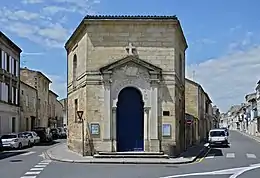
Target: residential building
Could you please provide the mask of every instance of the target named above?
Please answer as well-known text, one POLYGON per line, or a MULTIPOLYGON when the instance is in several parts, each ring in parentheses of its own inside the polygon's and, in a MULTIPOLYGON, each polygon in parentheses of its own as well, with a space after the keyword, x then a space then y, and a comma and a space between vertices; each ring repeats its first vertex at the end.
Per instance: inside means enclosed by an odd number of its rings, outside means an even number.
POLYGON ((61 105, 62 103, 63 109, 63 126, 66 127, 67 127, 68 123, 67 115, 67 111, 68 107, 66 106, 68 106, 67 102, 67 98, 63 98, 65 99, 60 100, 61 105))
POLYGON ((59 127, 63 127, 64 125, 63 120, 64 122, 64 114, 63 109, 64 111, 62 103, 61 104, 59 100, 56 100, 55 104, 56 110, 56 115, 57 125, 55 126, 59 127))
POLYGON ((36 119, 37 117, 36 126, 47 127, 49 124, 48 120, 49 116, 48 111, 49 88, 49 86, 51 82, 51 80, 42 73, 42 72, 29 69, 25 67, 20 69, 20 75, 21 81, 22 81, 28 85, 35 88, 37 91, 37 97, 38 95, 37 104, 37 114, 36 119))
POLYGON ((220 118, 220 113, 219 109, 215 104, 212 109, 214 118, 213 121, 213 128, 219 128, 220 118))
POLYGON ((68 66, 68 146, 71 150, 91 155, 94 151, 120 152, 137 150, 147 152, 163 152, 170 155, 176 155, 185 149, 185 52, 188 46, 178 18, 174 16, 86 16, 66 43, 65 47, 67 52, 68 66), (86 142, 83 151, 82 144, 81 119, 77 114, 78 109, 83 111, 83 122, 86 129, 91 129, 85 133, 86 142))
POLYGON ((49 91, 48 106, 49 106, 48 113, 49 114, 48 117, 48 127, 55 127, 57 124, 56 107, 56 103, 58 95, 52 91, 50 89, 49 91))
POLYGON ((20 80, 19 76, 20 56, 22 50, 13 42, 2 32, 0 30, 0 134, 4 134, 18 131, 19 129, 20 110, 19 105, 19 96, 20 80))
POLYGON ((257 130, 257 93, 255 92, 253 93, 247 94, 245 97, 245 99, 249 106, 247 109, 247 115, 249 116, 248 119, 248 133, 252 135, 257 135, 259 132, 259 130, 257 130))
POLYGON ((23 82, 20 82, 20 107, 21 113, 20 131, 27 131, 31 130, 35 127, 36 127, 37 106, 37 98, 38 98, 37 94, 37 90, 33 87, 23 82))

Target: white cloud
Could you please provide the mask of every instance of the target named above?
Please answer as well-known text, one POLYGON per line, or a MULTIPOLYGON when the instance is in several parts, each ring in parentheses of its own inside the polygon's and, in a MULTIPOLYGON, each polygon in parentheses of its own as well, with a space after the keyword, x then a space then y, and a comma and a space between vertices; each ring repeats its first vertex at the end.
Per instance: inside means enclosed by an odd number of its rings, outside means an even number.
POLYGON ((25 8, 21 9, 15 8, 0 7, 0 25, 4 31, 9 31, 20 37, 26 38, 31 41, 44 46, 51 47, 59 48, 63 48, 65 42, 69 37, 72 31, 75 27, 70 27, 71 23, 64 23, 69 21, 72 13, 84 15, 89 14, 93 14, 92 6, 100 2, 96 0, 54 0, 50 3, 49 1, 37 0, 23 0, 22 3, 31 8, 25 8), (33 5, 37 4, 37 6, 33 5), (33 9, 34 11, 30 10, 33 9))
POLYGON ((227 111, 231 105, 235 104, 239 104, 244 101, 244 97, 247 93, 254 92, 256 84, 260 77, 260 46, 250 47, 247 51, 239 50, 235 51, 231 54, 218 58, 209 60, 196 65, 187 66, 187 77, 192 78, 193 71, 195 71, 195 76, 194 80, 201 84, 211 97, 214 103, 218 105, 222 111, 227 111))
POLYGON ((22 0, 22 3, 25 4, 36 4, 43 3, 43 0, 22 0))

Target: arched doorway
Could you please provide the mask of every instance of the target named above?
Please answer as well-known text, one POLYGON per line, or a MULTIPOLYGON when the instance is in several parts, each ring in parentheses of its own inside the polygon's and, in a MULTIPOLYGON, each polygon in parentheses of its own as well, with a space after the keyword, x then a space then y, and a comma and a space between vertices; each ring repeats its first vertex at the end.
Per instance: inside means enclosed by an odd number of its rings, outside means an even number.
POLYGON ((143 110, 144 105, 141 92, 137 89, 133 87, 126 87, 120 91, 118 98, 116 120, 116 128, 117 132, 116 136, 117 142, 117 151, 119 152, 130 151, 144 151, 144 108, 143 110))

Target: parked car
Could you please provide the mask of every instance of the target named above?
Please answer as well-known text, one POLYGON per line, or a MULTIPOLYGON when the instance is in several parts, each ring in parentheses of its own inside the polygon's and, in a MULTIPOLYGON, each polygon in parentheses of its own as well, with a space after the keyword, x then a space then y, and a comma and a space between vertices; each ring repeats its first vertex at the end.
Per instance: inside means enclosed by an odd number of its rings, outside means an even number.
POLYGON ((40 137, 37 135, 38 134, 33 131, 25 131, 27 132, 23 132, 24 135, 25 133, 26 137, 27 135, 31 143, 36 144, 40 142, 40 137))
POLYGON ((53 139, 59 139, 60 138, 60 134, 58 129, 56 128, 51 128, 50 131, 52 133, 53 139))
POLYGON ((224 130, 225 130, 227 136, 229 136, 229 133, 228 128, 224 127, 220 128, 224 130))
POLYGON ((66 138, 67 136, 65 128, 61 127, 58 127, 60 138, 66 138))
POLYGON ((223 129, 213 129, 209 131, 208 140, 209 138, 209 144, 210 146, 217 145, 224 146, 228 146, 229 142, 228 141, 228 137, 225 130, 223 129))
POLYGON ((34 128, 33 130, 40 138, 40 142, 51 142, 53 140, 52 135, 49 128, 43 127, 36 127, 38 128, 34 128))
POLYGON ((1 138, 0 140, 0 152, 2 152, 4 150, 1 138))
POLYGON ((29 140, 25 135, 20 133, 18 134, 13 133, 15 134, 10 134, 2 135, 1 139, 3 144, 3 147, 6 148, 18 149, 22 149, 22 148, 30 145, 30 141, 29 140))

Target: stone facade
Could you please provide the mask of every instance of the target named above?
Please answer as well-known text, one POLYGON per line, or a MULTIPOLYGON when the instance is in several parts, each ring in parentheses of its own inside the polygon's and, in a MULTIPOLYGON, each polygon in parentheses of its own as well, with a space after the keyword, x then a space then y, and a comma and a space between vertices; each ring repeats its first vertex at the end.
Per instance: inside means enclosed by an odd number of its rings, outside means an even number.
POLYGON ((66 44, 68 63, 68 144, 69 148, 77 152, 82 152, 82 140, 81 125, 77 120, 76 110, 80 110, 85 111, 83 115, 86 133, 85 152, 88 154, 98 151, 117 151, 116 128, 118 94, 126 87, 133 87, 138 89, 141 93, 144 104, 144 151, 151 152, 158 152, 163 151, 170 155, 174 155, 185 149, 184 133, 185 103, 184 93, 185 61, 185 51, 187 47, 186 41, 177 17, 106 17, 86 16, 82 22, 70 38, 66 44), (100 135, 96 137, 90 134, 87 126, 93 123, 98 123, 100 127, 100 135), (164 136, 162 127, 167 124, 171 127, 169 136, 164 136))
POLYGON ((63 98, 65 99, 60 100, 61 105, 62 103, 63 109, 63 126, 66 127, 67 127, 68 124, 67 123, 68 119, 67 121, 67 113, 68 107, 66 106, 68 106, 67 102, 67 98, 63 98))
POLYGON ((46 127, 48 126, 48 107, 49 89, 49 85, 51 82, 51 80, 47 78, 44 74, 39 71, 29 70, 31 69, 25 68, 21 68, 20 71, 20 77, 21 81, 22 81, 28 85, 35 88, 37 91, 37 99, 38 97, 37 104, 37 117, 36 115, 37 120, 36 124, 37 126, 46 127))
POLYGON ((28 131, 32 129, 36 126, 37 107, 36 102, 37 104, 37 90, 33 87, 30 86, 23 82, 21 82, 20 85, 20 102, 21 118, 20 131, 28 131))
POLYGON ((0 134, 4 134, 12 132, 16 132, 19 130, 20 118, 19 97, 19 90, 20 84, 19 75, 20 57, 20 53, 23 51, 4 34, 0 30, 0 134))
POLYGON ((48 106, 48 117, 49 121, 48 122, 48 126, 53 127, 55 127, 57 125, 57 121, 58 119, 56 115, 56 104, 58 95, 52 91, 50 89, 49 91, 48 106))
POLYGON ((202 87, 202 86, 195 82, 189 79, 185 79, 185 109, 186 115, 188 115, 193 120, 193 124, 188 128, 186 130, 190 129, 192 130, 188 136, 188 137, 192 137, 192 144, 198 143, 206 138, 206 133, 211 129, 213 125, 213 120, 212 122, 213 116, 213 110, 211 105, 211 101, 208 96, 207 94, 202 87), (205 108, 208 107, 208 109, 205 108))

